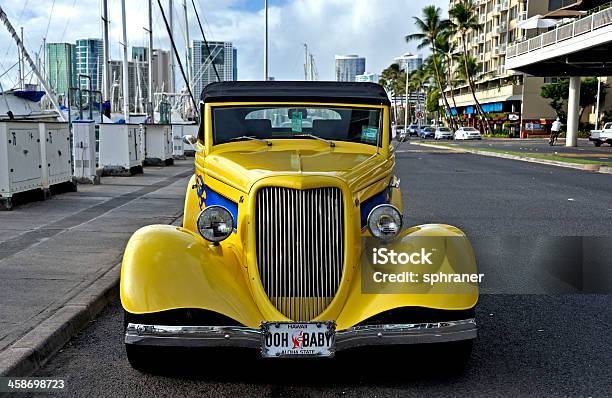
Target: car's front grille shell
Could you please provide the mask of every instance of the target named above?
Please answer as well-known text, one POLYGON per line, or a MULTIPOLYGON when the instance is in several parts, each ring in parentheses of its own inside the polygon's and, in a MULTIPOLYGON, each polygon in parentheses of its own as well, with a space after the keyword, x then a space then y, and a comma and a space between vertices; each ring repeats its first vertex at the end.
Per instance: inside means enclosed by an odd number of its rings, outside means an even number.
POLYGON ((258 269, 263 287, 273 305, 284 315, 290 319, 298 321, 311 320, 323 312, 329 305, 337 292, 342 275, 344 260, 344 207, 341 189, 335 188, 322 188, 301 190, 279 187, 266 187, 259 190, 256 197, 256 233, 258 269))

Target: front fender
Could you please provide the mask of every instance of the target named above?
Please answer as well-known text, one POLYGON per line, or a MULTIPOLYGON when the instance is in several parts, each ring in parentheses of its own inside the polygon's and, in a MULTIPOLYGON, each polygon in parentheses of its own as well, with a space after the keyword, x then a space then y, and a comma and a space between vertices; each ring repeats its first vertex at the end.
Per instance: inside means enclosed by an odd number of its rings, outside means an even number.
MULTIPOLYGON (((355 273, 343 308, 337 320, 338 329, 351 327, 368 318, 388 310, 403 307, 420 307, 444 310, 464 310, 473 308, 478 300, 478 285, 462 286, 461 293, 448 293, 449 290, 433 288, 421 283, 412 289, 415 294, 398 294, 383 292, 378 294, 364 293, 362 282, 362 274, 361 270, 355 273)), ((477 269, 474 254, 468 239, 462 231, 455 227, 441 224, 431 224, 413 227, 403 231, 397 239, 387 246, 397 252, 409 252, 408 248, 415 248, 414 244, 415 238, 435 238, 430 242, 437 247, 438 252, 444 259, 439 270, 448 273, 476 273, 477 269), (458 258, 463 263, 457 264, 458 258)), ((363 255, 359 267, 365 267, 363 255)), ((367 245, 364 245, 364 256, 367 256, 367 245)))
POLYGON ((262 319, 261 315, 252 298, 248 284, 244 277, 243 267, 233 248, 229 245, 213 246, 199 236, 184 228, 161 225, 155 225, 142 228, 135 233, 128 242, 122 262, 120 286, 120 295, 123 308, 130 313, 142 314, 182 308, 199 308, 218 312, 251 327, 257 327, 262 319))

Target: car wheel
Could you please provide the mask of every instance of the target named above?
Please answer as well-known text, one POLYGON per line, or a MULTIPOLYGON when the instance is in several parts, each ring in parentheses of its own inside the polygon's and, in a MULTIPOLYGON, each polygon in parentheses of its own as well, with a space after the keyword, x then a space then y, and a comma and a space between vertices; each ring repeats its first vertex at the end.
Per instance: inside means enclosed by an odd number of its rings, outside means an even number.
MULTIPOLYGON (((159 368, 164 361, 162 357, 162 350, 156 347, 129 344, 125 344, 126 355, 129 363, 134 369, 143 372, 152 372, 159 369, 159 368)), ((124 310, 124 334, 127 327, 128 323, 136 322, 133 315, 124 310)))
POLYGON ((595 147, 599 147, 601 146, 601 142, 595 141, 594 143, 595 147))
POLYGON ((459 373, 463 371, 469 362, 470 360, 473 347, 473 340, 461 340, 463 341, 458 341, 441 344, 441 349, 443 349, 446 360, 443 364, 443 367, 450 372, 459 373))

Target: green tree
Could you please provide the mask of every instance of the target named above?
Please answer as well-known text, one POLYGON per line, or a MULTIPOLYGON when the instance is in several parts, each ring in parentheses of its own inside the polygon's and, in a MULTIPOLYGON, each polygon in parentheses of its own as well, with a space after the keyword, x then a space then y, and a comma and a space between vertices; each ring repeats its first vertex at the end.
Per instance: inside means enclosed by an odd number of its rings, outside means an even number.
POLYGON ((476 7, 471 0, 461 0, 449 10, 449 14, 451 23, 451 30, 460 35, 463 53, 463 66, 466 80, 472 94, 476 109, 484 123, 486 131, 490 134, 492 131, 486 114, 483 110, 481 105, 477 98, 474 81, 477 71, 470 70, 470 65, 468 64, 469 58, 467 50, 468 45, 467 40, 468 33, 472 31, 477 31, 481 28, 478 18, 478 13, 476 7))
POLYGON ((440 90, 442 100, 446 109, 446 121, 452 126, 454 126, 454 120, 451 115, 451 108, 444 92, 444 87, 441 69, 441 64, 434 58, 438 55, 437 43, 438 37, 444 33, 448 28, 450 24, 448 20, 441 17, 442 12, 440 8, 435 6, 428 6, 423 9, 422 18, 417 17, 413 17, 416 26, 419 32, 407 35, 405 38, 407 42, 419 41, 418 50, 427 47, 431 49, 434 59, 433 65, 434 69, 434 76, 440 90))
MULTIPOLYGON (((446 71, 446 85, 449 90, 451 100, 453 104, 453 106, 457 111, 457 106, 454 93, 454 83, 452 77, 452 71, 451 67, 452 63, 452 55, 456 49, 456 45, 450 40, 451 32, 452 31, 448 30, 440 35, 437 42, 437 47, 440 54, 443 60, 443 65, 442 70, 446 71)), ((460 123, 456 122, 457 126, 460 123)))
MULTIPOLYGON (((395 97, 403 92, 403 89, 400 85, 401 78, 404 73, 400 68, 400 67, 396 62, 382 71, 381 76, 379 80, 379 84, 381 84, 392 97, 395 97)), ((395 124, 399 122, 399 116, 397 111, 397 107, 393 107, 395 124)))
MULTIPOLYGON (((543 85, 540 94, 542 97, 550 100, 550 105, 560 119, 567 120, 566 103, 569 96, 569 79, 563 79, 556 82, 543 85)), ((581 85, 579 105, 579 120, 581 119, 586 108, 596 104, 597 92, 597 86, 598 82, 597 78, 586 78, 581 81, 581 85)), ((608 86, 602 83, 601 90, 601 102, 605 99, 608 86)))

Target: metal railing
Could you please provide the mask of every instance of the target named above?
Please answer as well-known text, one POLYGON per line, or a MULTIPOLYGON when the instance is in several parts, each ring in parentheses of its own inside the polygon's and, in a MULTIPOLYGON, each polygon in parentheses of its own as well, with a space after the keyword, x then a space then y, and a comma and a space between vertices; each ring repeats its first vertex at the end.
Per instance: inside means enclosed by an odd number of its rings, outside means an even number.
POLYGON ((587 15, 570 23, 559 26, 555 29, 524 41, 508 46, 506 54, 507 59, 513 58, 557 43, 566 40, 582 35, 612 24, 612 2, 604 7, 600 7, 587 15))

